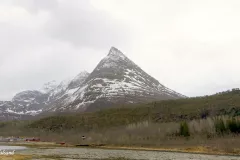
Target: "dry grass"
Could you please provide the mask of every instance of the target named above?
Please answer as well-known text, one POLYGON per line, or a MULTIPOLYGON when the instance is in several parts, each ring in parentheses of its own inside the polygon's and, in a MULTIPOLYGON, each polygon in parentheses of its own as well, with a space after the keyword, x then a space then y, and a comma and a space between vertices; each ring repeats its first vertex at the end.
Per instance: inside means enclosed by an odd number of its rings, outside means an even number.
POLYGON ((98 148, 111 149, 116 149, 131 150, 135 150, 152 151, 156 151, 171 152, 175 152, 192 153, 210 154, 219 155, 240 155, 240 151, 238 150, 237 150, 234 152, 229 152, 219 149, 204 146, 186 147, 175 148, 159 147, 140 147, 122 146, 103 146, 98 148))
MULTIPOLYGON (((164 123, 156 124, 145 122, 127 125, 126 127, 121 127, 109 129, 104 131, 92 132, 87 133, 88 139, 82 143, 88 143, 105 144, 108 146, 122 146, 124 147, 128 146, 137 147, 151 147, 164 149, 167 148, 171 148, 170 150, 177 148, 177 150, 193 152, 224 154, 228 153, 231 154, 240 154, 240 139, 238 134, 233 134, 217 135, 214 124, 215 119, 220 117, 216 117, 214 118, 210 118, 198 120, 193 120, 188 122, 190 133, 190 137, 185 138, 178 135, 179 129, 179 123, 164 123)), ((232 117, 224 116, 223 118, 225 123, 232 117)))
MULTIPOLYGON (((59 133, 52 133, 44 134, 40 136, 43 140, 56 142, 63 141, 74 144, 94 144, 96 145, 101 144, 123 146, 128 146, 161 147, 182 147, 209 146, 224 150, 228 150, 228 152, 236 152, 233 150, 240 148, 239 135, 232 134, 218 135, 216 132, 214 124, 215 119, 220 117, 216 117, 214 118, 210 118, 198 120, 193 120, 188 122, 189 129, 190 133, 190 137, 185 138, 179 136, 179 123, 174 122, 164 123, 148 123, 148 121, 139 122, 120 127, 114 127, 106 129, 101 129, 82 132, 73 131, 73 130, 66 131, 59 133), (85 140, 80 139, 83 135, 87 137, 85 140)), ((223 118, 225 123, 232 117, 224 116, 223 118)))
MULTIPOLYGON (((220 135, 216 132, 215 121, 220 118, 223 119, 224 124, 227 125, 227 121, 233 117, 225 116, 220 117, 208 118, 189 121, 187 122, 190 134, 190 137, 181 137, 179 134, 180 122, 154 123, 150 123, 146 121, 129 124, 125 126, 117 127, 113 127, 102 129, 94 129, 89 131, 85 131, 67 130, 58 133, 54 132, 38 131, 32 132, 33 136, 39 136, 43 141, 56 142, 66 142, 69 144, 86 144, 92 146, 98 146, 99 144, 103 144, 107 146, 121 146, 125 147, 127 146, 138 147, 167 149, 174 150, 175 147, 177 150, 193 152, 206 152, 240 154, 240 138, 238 134, 227 133, 220 135), (86 140, 82 140, 81 136, 86 136, 86 140)), ((51 145, 47 144, 42 146, 40 147, 48 147, 51 145)), ((56 146, 56 143, 53 143, 52 146, 56 146)), ((237 118, 238 122, 240 119, 238 116, 237 118)))
POLYGON ((32 156, 26 155, 19 155, 15 154, 17 155, 11 155, 7 156, 3 155, 0 155, 0 160, 31 160, 32 158, 32 156))
POLYGON ((130 160, 132 159, 121 157, 117 157, 119 158, 112 157, 114 158, 110 158, 100 159, 103 160, 130 160))

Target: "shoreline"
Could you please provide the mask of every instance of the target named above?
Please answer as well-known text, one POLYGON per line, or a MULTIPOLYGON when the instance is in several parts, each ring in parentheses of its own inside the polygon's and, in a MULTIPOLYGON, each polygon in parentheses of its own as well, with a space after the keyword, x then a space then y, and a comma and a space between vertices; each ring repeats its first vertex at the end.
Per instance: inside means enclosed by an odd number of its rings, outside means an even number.
POLYGON ((226 152, 218 150, 214 151, 213 148, 211 148, 200 146, 184 148, 170 148, 152 147, 143 147, 127 146, 123 146, 105 145, 107 146, 91 147, 89 148, 111 149, 124 150, 148 151, 152 151, 167 152, 183 153, 196 154, 212 155, 223 156, 240 156, 240 151, 237 152, 239 153, 226 152))
POLYGON ((61 148, 89 148, 94 149, 123 150, 128 150, 145 151, 149 151, 168 152, 184 153, 195 154, 202 154, 209 155, 228 156, 240 156, 240 148, 236 148, 236 151, 232 152, 229 152, 210 147, 201 146, 185 147, 179 148, 181 147, 176 148, 170 147, 147 147, 129 146, 109 145, 98 145, 94 144, 86 145, 79 145, 67 144, 61 145, 57 143, 53 142, 28 142, 24 143, 18 142, 1 142, 0 145, 11 146, 23 146, 31 148, 37 148, 48 149, 60 147, 61 148))

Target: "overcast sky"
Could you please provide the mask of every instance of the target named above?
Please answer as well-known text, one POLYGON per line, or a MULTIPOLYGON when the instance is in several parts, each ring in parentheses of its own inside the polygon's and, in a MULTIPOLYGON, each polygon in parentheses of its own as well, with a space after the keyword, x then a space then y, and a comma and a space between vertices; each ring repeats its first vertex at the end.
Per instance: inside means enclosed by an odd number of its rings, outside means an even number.
POLYGON ((44 83, 54 80, 60 81, 73 76, 84 70, 91 72, 100 60, 107 55, 111 46, 115 46, 144 70, 168 87, 188 96, 199 96, 240 87, 240 0, 234 0, 121 0, 0 0, 0 100, 10 100, 15 93, 25 90, 41 88, 44 83))

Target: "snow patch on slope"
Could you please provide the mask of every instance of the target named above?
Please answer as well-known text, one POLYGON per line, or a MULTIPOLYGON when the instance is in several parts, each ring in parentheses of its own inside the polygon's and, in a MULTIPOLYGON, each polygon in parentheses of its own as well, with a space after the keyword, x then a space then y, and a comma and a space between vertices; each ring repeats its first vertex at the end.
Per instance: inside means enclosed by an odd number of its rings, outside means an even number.
POLYGON ((6 111, 9 113, 12 113, 20 115, 30 115, 34 116, 42 112, 42 109, 38 110, 31 110, 24 112, 23 111, 19 112, 14 111, 8 108, 6 111))

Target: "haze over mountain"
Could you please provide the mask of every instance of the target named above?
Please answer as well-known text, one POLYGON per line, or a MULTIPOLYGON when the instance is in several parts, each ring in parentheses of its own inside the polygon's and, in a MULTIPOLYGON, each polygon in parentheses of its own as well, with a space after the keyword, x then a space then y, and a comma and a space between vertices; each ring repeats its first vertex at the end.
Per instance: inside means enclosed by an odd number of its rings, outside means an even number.
POLYGON ((112 47, 106 57, 101 60, 94 70, 90 73, 84 71, 80 73, 75 77, 62 81, 59 85, 54 81, 46 83, 40 91, 35 90, 33 91, 24 91, 17 94, 13 97, 12 101, 8 101, 0 102, 0 110, 3 118, 9 117, 19 117, 19 115, 29 115, 33 116, 40 113, 57 112, 89 111, 97 110, 124 104, 143 103, 159 100, 173 99, 184 98, 185 96, 174 91, 166 87, 145 72, 119 50, 114 47, 112 47))

